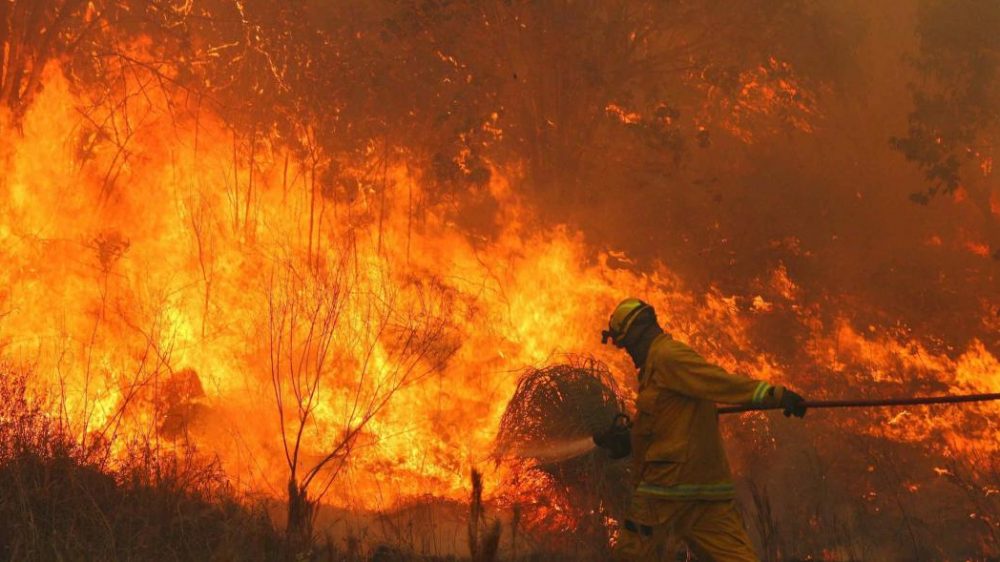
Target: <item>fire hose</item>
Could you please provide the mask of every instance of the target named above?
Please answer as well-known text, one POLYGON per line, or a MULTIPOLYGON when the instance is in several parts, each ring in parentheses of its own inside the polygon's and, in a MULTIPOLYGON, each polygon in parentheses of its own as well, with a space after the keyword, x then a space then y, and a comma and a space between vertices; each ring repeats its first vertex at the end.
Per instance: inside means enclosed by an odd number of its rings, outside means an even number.
MULTIPOLYGON (((901 398, 841 400, 828 400, 806 401, 803 405, 808 409, 871 407, 889 407, 980 402, 1000 400, 1000 393, 980 393, 982 394, 952 395, 901 398)), ((624 458, 632 452, 629 434, 633 424, 627 414, 619 413, 615 417, 609 429, 593 436, 594 444, 607 450, 612 459, 624 458)), ((719 407, 717 411, 721 414, 727 414, 769 410, 780 410, 785 407, 778 405, 739 405, 719 407)))
MULTIPOLYGON (((955 395, 903 398, 873 399, 845 400, 831 400, 805 401, 804 406, 809 409, 840 408, 869 407, 892 407, 918 405, 949 404, 1000 400, 1000 393, 985 393, 981 394, 955 395)), ((770 406, 756 405, 740 405, 738 406, 726 406, 718 408, 718 414, 742 413, 744 412, 783 409, 777 405, 770 406)))

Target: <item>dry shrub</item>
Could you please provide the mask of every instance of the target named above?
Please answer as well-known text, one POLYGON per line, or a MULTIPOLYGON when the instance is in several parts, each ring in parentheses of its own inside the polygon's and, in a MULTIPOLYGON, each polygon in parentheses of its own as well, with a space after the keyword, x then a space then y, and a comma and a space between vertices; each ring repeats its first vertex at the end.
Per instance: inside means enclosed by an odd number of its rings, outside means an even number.
POLYGON ((217 466, 190 452, 161 451, 152 442, 135 442, 125 446, 126 453, 109 462, 112 442, 93 438, 85 448, 59 423, 48 415, 43 400, 29 392, 29 373, 0 363, 0 522, 0 558, 13 561, 137 560, 158 561, 202 560, 280 560, 283 556, 280 539, 263 510, 250 508, 236 499, 217 466))
POLYGON ((614 525, 612 519, 621 518, 628 496, 627 462, 610 460, 603 450, 595 449, 578 456, 562 460, 545 460, 545 448, 557 449, 562 444, 587 439, 596 432, 606 429, 624 408, 622 396, 607 367, 592 358, 570 357, 568 363, 527 371, 522 377, 502 417, 497 439, 497 456, 509 458, 520 450, 522 458, 510 460, 518 465, 505 485, 504 500, 517 508, 520 531, 535 547, 570 552, 577 560, 606 559, 614 525))

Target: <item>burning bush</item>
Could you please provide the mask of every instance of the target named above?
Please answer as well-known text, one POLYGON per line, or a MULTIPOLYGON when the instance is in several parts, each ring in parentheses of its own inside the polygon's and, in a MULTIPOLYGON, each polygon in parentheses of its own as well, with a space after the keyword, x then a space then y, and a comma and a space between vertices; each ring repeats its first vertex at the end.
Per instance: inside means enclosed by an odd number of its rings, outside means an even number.
POLYGON ((613 519, 621 515, 628 492, 625 462, 611 462, 604 452, 594 448, 591 435, 607 428, 618 413, 624 410, 623 398, 608 368, 596 359, 572 357, 568 363, 528 371, 522 376, 501 420, 496 447, 498 456, 513 458, 519 469, 511 471, 505 500, 514 504, 519 521, 529 538, 541 542, 543 548, 572 548, 582 558, 607 555, 613 519))

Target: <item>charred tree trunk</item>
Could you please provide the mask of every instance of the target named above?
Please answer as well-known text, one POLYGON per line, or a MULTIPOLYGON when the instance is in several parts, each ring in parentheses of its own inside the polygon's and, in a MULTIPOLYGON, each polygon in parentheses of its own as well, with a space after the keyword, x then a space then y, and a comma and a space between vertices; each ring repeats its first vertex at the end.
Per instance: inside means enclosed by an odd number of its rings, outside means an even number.
POLYGON ((47 62, 68 51, 72 45, 61 39, 61 34, 72 24, 86 26, 81 17, 85 7, 85 0, 38 0, 26 1, 8 0, 0 3, 0 104, 9 109, 15 118, 21 117, 33 95, 40 87, 42 72, 47 62))
POLYGON ((482 481, 482 475, 475 469, 471 472, 472 490, 470 501, 470 511, 468 525, 468 544, 470 552, 470 559, 474 562, 492 562, 496 560, 498 552, 501 533, 501 526, 499 521, 494 521, 486 528, 481 530, 479 526, 484 525, 484 509, 482 501, 483 486, 482 481))
POLYGON ((310 499, 304 486, 298 483, 294 476, 289 480, 288 488, 286 540, 290 548, 290 552, 298 554, 309 551, 312 547, 313 537, 313 516, 316 504, 310 499))
POLYGON ((986 216, 987 224, 987 240, 990 247, 990 256, 1000 264, 1000 217, 992 213, 986 216))
POLYGON ((985 241, 989 246, 989 255, 994 259, 1000 261, 1000 217, 993 210, 994 191, 998 192, 995 196, 1000 197, 1000 190, 995 190, 989 182, 985 181, 977 182, 973 181, 966 185, 966 191, 969 195, 969 199, 983 217, 985 234, 985 241))

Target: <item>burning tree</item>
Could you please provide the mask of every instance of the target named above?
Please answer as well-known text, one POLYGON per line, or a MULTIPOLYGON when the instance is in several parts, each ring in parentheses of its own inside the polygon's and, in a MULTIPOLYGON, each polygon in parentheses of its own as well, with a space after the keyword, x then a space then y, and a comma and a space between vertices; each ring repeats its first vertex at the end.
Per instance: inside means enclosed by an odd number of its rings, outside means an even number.
POLYGON ((310 546, 316 508, 348 464, 354 449, 367 437, 370 446, 379 436, 365 433, 370 423, 398 391, 429 373, 434 366, 432 352, 439 351, 444 322, 430 307, 404 303, 378 263, 358 263, 345 254, 328 266, 313 267, 291 259, 276 264, 267 284, 267 349, 275 405, 281 430, 280 437, 289 472, 286 537, 297 549, 310 546), (304 440, 314 441, 307 455, 304 440), (322 418, 317 413, 322 410, 328 414, 322 418))
POLYGON ((88 19, 88 3, 83 0, 40 0, 36 1, 5 1, 0 8, 0 51, 4 52, 0 65, 0 104, 16 115, 21 115, 26 110, 34 95, 41 88, 44 67, 51 61, 66 54, 75 47, 89 27, 81 24, 88 19))

